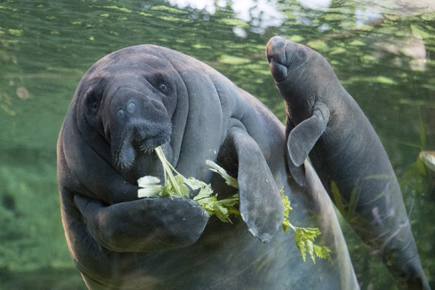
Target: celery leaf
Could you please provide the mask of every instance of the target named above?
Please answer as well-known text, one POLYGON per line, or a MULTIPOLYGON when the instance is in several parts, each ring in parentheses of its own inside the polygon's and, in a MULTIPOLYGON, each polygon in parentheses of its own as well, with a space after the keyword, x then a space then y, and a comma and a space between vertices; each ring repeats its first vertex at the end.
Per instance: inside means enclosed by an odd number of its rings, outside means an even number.
POLYGON ((325 246, 318 246, 314 244, 315 238, 321 234, 320 230, 317 228, 310 228, 296 227, 291 224, 288 218, 289 216, 289 211, 293 209, 290 205, 290 202, 287 196, 283 194, 283 189, 280 190, 281 197, 284 207, 284 219, 282 225, 283 230, 286 234, 290 234, 290 229, 293 229, 294 233, 295 243, 304 261, 306 260, 306 251, 309 255, 315 264, 315 257, 323 258, 327 258, 331 261, 330 254, 330 250, 325 246))
POLYGON ((210 170, 217 173, 223 177, 228 185, 233 187, 238 188, 238 183, 237 179, 231 176, 221 167, 212 161, 210 160, 206 160, 206 164, 210 166, 211 167, 210 170))
MULTIPOLYGON (((171 197, 178 196, 182 196, 189 197, 190 192, 189 187, 193 190, 200 190, 193 199, 199 203, 207 212, 209 216, 216 215, 222 222, 231 222, 229 215, 233 214, 240 217, 240 212, 236 207, 239 202, 239 198, 238 193, 227 199, 217 200, 217 194, 214 194, 211 185, 205 183, 192 177, 186 179, 183 175, 179 174, 166 158, 161 147, 156 147, 155 151, 162 164, 165 181, 163 186, 159 184, 161 180, 156 177, 150 176, 141 177, 138 181, 139 188, 138 193, 138 197, 150 197, 167 196, 171 197)), ((212 171, 219 173, 226 181, 230 186, 237 187, 237 180, 227 174, 225 170, 213 162, 208 160, 207 164, 212 167, 212 171)))
POLYGON ((144 176, 138 180, 138 183, 139 187, 143 187, 138 190, 138 197, 154 197, 159 196, 159 195, 162 191, 163 187, 158 183, 160 183, 160 179, 152 176, 144 176))

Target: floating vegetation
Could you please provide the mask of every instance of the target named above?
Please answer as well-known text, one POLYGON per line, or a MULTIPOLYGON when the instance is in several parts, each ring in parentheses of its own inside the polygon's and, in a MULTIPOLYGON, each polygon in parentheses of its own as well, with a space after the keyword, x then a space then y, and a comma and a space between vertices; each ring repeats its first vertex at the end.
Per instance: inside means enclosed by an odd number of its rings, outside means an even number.
POLYGON ((324 41, 318 40, 314 40, 316 41, 311 41, 307 43, 308 46, 318 51, 326 50, 328 47, 328 46, 324 41))
POLYGON ((13 35, 14 36, 21 36, 23 35, 23 31, 22 30, 14 29, 8 29, 9 34, 13 35))
POLYGON ((223 63, 227 64, 236 65, 245 64, 251 62, 249 59, 239 57, 228 55, 221 55, 219 59, 220 62, 223 63))

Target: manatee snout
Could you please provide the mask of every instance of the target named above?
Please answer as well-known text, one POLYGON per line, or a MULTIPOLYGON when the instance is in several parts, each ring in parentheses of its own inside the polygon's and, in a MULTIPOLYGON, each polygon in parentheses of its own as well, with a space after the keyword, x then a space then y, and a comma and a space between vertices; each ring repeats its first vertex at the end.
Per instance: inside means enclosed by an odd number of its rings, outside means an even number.
POLYGON ((147 94, 131 88, 119 88, 109 104, 108 120, 109 126, 106 127, 106 136, 111 142, 112 155, 115 165, 121 168, 126 169, 130 168, 133 164, 138 154, 145 154, 155 148, 169 141, 172 129, 171 123, 168 116, 167 111, 162 101, 150 94, 147 94))
POLYGON ((129 88, 122 88, 117 91, 115 96, 115 100, 114 109, 118 111, 116 112, 119 118, 123 119, 128 118, 143 117, 151 119, 160 117, 160 115, 166 115, 167 113, 166 109, 161 101, 153 99, 149 97, 145 94, 136 90, 129 88))
POLYGON ((280 82, 286 79, 290 72, 290 67, 293 62, 295 53, 297 54, 298 50, 303 49, 296 43, 277 36, 271 38, 267 44, 266 49, 266 57, 269 63, 271 71, 273 77, 276 82, 280 82))

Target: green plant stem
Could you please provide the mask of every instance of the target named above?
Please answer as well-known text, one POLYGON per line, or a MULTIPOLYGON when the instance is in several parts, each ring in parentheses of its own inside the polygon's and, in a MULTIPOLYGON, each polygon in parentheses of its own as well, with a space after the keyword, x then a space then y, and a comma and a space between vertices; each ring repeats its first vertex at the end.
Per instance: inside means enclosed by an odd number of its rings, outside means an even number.
MULTIPOLYGON (((166 175, 168 175, 168 177, 174 189, 177 194, 178 195, 182 196, 181 190, 176 182, 173 173, 172 175, 171 167, 173 168, 167 160, 163 152, 161 147, 160 146, 155 148, 155 151, 162 164, 164 170, 165 176, 164 174, 165 180, 165 184, 166 182, 166 175), (168 165, 169 163, 169 167, 168 165)), ((174 170, 178 175, 178 173, 174 168, 174 170)))

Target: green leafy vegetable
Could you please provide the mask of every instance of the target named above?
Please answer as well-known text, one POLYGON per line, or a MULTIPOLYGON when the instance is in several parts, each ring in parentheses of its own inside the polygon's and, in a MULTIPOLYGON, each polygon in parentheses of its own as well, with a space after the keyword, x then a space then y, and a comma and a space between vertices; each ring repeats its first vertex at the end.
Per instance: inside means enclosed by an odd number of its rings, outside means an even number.
POLYGON ((328 247, 324 246, 320 246, 313 244, 314 250, 316 255, 320 258, 331 260, 330 254, 331 250, 328 247))
POLYGON ((207 195, 206 193, 202 199, 199 194, 193 198, 195 200, 208 212, 210 216, 214 214, 223 222, 231 222, 229 215, 233 214, 238 217, 240 214, 239 210, 235 206, 239 203, 239 198, 238 193, 226 199, 221 200, 217 200, 217 195, 207 195))
POLYGON ((154 149, 161 162, 164 170, 165 183, 162 190, 161 196, 168 196, 172 197, 175 195, 189 197, 189 190, 184 183, 184 177, 177 172, 167 160, 160 146, 154 149), (175 176, 173 175, 172 170, 178 175, 175 176))
MULTIPOLYGON (((240 218, 240 213, 237 207, 239 200, 239 193, 228 198, 220 200, 216 199, 218 195, 214 193, 210 185, 191 177, 187 179, 176 171, 174 167, 168 162, 161 148, 161 146, 154 149, 157 155, 162 163, 164 171, 164 186, 160 185, 160 179, 152 176, 146 176, 139 179, 138 184, 140 188, 138 191, 138 197, 151 197, 168 196, 172 198, 175 195, 189 197, 189 187, 194 191, 198 190, 197 195, 192 199, 199 203, 207 212, 210 216, 214 215, 224 222, 231 222, 229 215, 232 214, 240 218)), ((280 192, 281 197, 284 207, 284 219, 282 225, 283 230, 286 234, 290 233, 291 228, 295 234, 295 243, 299 250, 304 261, 306 260, 306 253, 307 251, 315 264, 315 257, 330 259, 330 250, 324 246, 319 246, 314 244, 314 239, 321 234, 319 228, 305 228, 293 226, 288 219, 290 210, 292 210, 289 199, 284 193, 283 187, 280 192)), ((238 180, 232 177, 221 167, 212 161, 206 159, 206 164, 210 166, 210 170, 219 174, 223 177, 228 185, 238 189, 238 180)))
POLYGON ((224 178, 227 184, 228 185, 233 187, 238 188, 238 183, 237 179, 234 178, 227 174, 227 172, 221 167, 215 163, 209 160, 206 160, 206 164, 210 166, 211 168, 210 170, 219 174, 224 178))
POLYGON ((289 211, 293 209, 290 205, 290 202, 287 196, 283 194, 283 188, 280 192, 284 207, 284 219, 282 225, 283 229, 286 234, 289 234, 291 228, 294 232, 296 245, 298 248, 304 261, 306 260, 306 253, 307 251, 314 263, 315 263, 315 256, 322 258, 328 258, 330 261, 330 250, 325 246, 318 246, 314 244, 314 239, 321 234, 320 230, 317 228, 308 228, 296 227, 291 224, 288 218, 289 216, 289 211))
POLYGON ((284 207, 284 219, 282 225, 282 227, 285 233, 288 234, 290 233, 289 230, 292 226, 289 221, 288 218, 290 209, 291 211, 292 209, 291 205, 290 207, 290 202, 288 198, 283 192, 284 192, 283 187, 280 192, 281 197, 284 207))
POLYGON ((156 177, 150 176, 146 176, 139 179, 138 178, 138 183, 139 187, 141 187, 138 191, 138 197, 153 197, 157 196, 162 192, 163 188, 164 187, 159 184, 160 183, 160 179, 156 177))
MULTIPOLYGON (((165 181, 163 186, 159 184, 161 182, 159 178, 151 176, 146 176, 139 179, 138 184, 140 188, 138 191, 138 197, 151 197, 168 196, 172 198, 174 196, 180 196, 189 197, 189 187, 193 190, 199 190, 198 194, 193 199, 196 201, 207 211, 210 216, 215 215, 223 222, 231 222, 229 215, 232 214, 236 216, 240 216, 240 212, 236 207, 239 201, 239 196, 236 194, 226 199, 221 200, 217 200, 218 195, 214 193, 210 185, 191 177, 187 179, 176 171, 174 167, 167 160, 161 148, 157 147, 155 151, 161 162, 163 167, 165 181)), ((225 170, 212 161, 207 160, 207 164, 212 167, 212 171, 217 172, 223 176, 229 185, 237 187, 237 180, 226 173, 225 170)))

